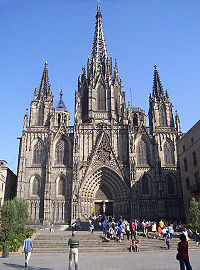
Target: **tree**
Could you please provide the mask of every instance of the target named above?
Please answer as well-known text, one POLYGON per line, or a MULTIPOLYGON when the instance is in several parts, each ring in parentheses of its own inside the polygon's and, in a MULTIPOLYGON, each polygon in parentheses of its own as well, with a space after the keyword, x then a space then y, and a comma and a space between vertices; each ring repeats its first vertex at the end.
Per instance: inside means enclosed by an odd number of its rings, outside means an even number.
POLYGON ((22 233, 24 230, 25 226, 28 222, 29 218, 28 211, 28 204, 26 200, 20 199, 14 198, 16 199, 6 201, 3 205, 1 209, 1 217, 2 239, 7 241, 11 239, 14 234, 22 233))
POLYGON ((197 228, 199 224, 200 212, 200 203, 197 201, 196 201, 194 197, 193 197, 190 202, 190 206, 189 208, 191 220, 192 224, 196 226, 197 228))

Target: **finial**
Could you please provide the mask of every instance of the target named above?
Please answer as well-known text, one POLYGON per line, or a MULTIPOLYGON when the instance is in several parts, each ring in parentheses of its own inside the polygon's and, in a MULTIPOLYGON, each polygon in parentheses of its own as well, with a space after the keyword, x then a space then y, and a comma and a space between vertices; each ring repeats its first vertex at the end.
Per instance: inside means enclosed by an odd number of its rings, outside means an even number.
POLYGON ((97 11, 100 12, 100 0, 97 0, 97 11))
POLYGON ((60 100, 62 100, 63 92, 62 94, 62 89, 61 87, 60 96, 60 100))
POLYGON ((48 64, 47 60, 46 62, 45 60, 45 66, 49 65, 48 64))
POLYGON ((157 64, 155 62, 154 67, 156 70, 157 68, 157 64))

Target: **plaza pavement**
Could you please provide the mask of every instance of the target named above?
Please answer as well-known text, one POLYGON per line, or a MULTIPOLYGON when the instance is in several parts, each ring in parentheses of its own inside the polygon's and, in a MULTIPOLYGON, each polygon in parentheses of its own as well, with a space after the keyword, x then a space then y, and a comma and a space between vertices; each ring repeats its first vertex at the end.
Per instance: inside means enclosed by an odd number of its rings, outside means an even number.
MULTIPOLYGON (((156 252, 149 251, 137 253, 123 253, 116 253, 118 252, 110 253, 101 252, 95 253, 79 253, 79 270, 120 270, 179 270, 179 262, 175 259, 176 251, 169 250, 162 250, 160 251, 154 251, 156 252)), ((25 269, 34 270, 63 270, 68 269, 68 254, 41 254, 33 253, 30 260, 29 267, 25 269)), ((10 270, 24 269, 24 254, 18 254, 16 255, 12 255, 8 258, 0 258, 0 268, 1 270, 5 269, 10 270)), ((193 270, 200 270, 200 250, 190 250, 190 260, 193 270)))

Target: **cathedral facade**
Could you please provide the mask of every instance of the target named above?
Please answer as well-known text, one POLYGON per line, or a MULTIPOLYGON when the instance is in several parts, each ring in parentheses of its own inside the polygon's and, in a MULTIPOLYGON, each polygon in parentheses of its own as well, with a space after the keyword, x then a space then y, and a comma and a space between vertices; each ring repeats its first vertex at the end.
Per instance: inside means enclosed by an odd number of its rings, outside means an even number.
POLYGON ((30 113, 26 112, 24 119, 24 125, 19 149, 18 176, 17 196, 29 201, 30 223, 48 222, 69 224, 76 219, 87 220, 91 216, 95 214, 122 216, 130 219, 135 218, 179 220, 184 218, 181 183, 177 157, 177 140, 181 136, 180 123, 177 113, 174 119, 172 102, 171 104, 168 93, 164 92, 156 64, 154 67, 153 90, 149 98, 149 127, 146 126, 146 119, 144 110, 126 104, 126 96, 122 88, 122 81, 118 74, 117 62, 113 63, 112 58, 108 56, 105 43, 100 7, 98 4, 97 9, 95 30, 91 58, 88 58, 87 66, 82 68, 82 74, 78 81, 78 89, 75 94, 75 107, 74 126, 69 126, 69 112, 64 104, 61 90, 59 104, 54 107, 52 94, 49 83, 47 61, 45 64, 39 90, 35 89, 34 96, 30 106, 30 113))

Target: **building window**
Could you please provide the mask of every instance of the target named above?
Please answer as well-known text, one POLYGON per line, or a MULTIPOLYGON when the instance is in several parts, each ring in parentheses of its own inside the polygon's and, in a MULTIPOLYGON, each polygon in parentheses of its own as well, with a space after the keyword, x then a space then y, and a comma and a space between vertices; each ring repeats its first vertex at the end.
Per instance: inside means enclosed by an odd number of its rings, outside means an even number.
POLYGON ((142 194, 145 195, 149 195, 150 194, 149 185, 149 179, 145 176, 143 176, 142 181, 142 194))
POLYGON ((61 116, 62 115, 58 114, 58 125, 60 125, 61 121, 61 116))
POLYGON ((190 190, 190 179, 188 177, 186 180, 186 186, 187 190, 190 190))
POLYGON ((197 155, 195 151, 192 153, 193 161, 193 165, 196 166, 197 164, 197 155))
POLYGON ((38 125, 41 126, 43 125, 44 119, 44 107, 42 105, 39 107, 38 114, 38 125))
POLYGON ((56 148, 56 164, 59 165, 67 165, 69 164, 68 153, 68 146, 66 142, 67 141, 61 140, 57 143, 56 148))
POLYGON ((160 126, 167 126, 166 115, 166 113, 164 105, 161 105, 159 112, 159 122, 160 126))
POLYGON ((193 136, 191 139, 191 144, 195 143, 194 142, 193 136))
POLYGON ((174 155, 173 150, 169 142, 165 142, 164 147, 164 157, 165 165, 174 165, 174 155))
POLYGON ((184 158, 184 168, 186 173, 188 170, 188 165, 187 160, 188 159, 184 158))
POLYGON ((185 145, 183 145, 183 151, 185 151, 185 145))
POLYGON ((106 92, 102 84, 101 86, 99 86, 97 93, 97 109, 103 111, 107 110, 106 109, 106 92))
POLYGON ((140 165, 147 165, 149 164, 149 160, 148 155, 149 154, 147 150, 146 143, 142 140, 138 143, 137 150, 137 164, 140 165))
POLYGON ((133 125, 137 127, 138 125, 138 117, 136 113, 135 112, 133 119, 133 125))
POLYGON ((36 195, 39 196, 39 179, 35 178, 34 179, 32 185, 32 195, 36 195))
POLYGON ((41 164, 42 162, 43 147, 43 143, 40 141, 39 141, 35 144, 34 149, 33 163, 37 165, 41 164))
POLYGON ((172 195, 173 194, 175 193, 174 184, 174 179, 170 176, 168 176, 167 181, 167 186, 168 194, 172 195))
POLYGON ((65 193, 66 187, 66 182, 64 178, 60 178, 58 182, 58 195, 63 195, 64 197, 65 193))

